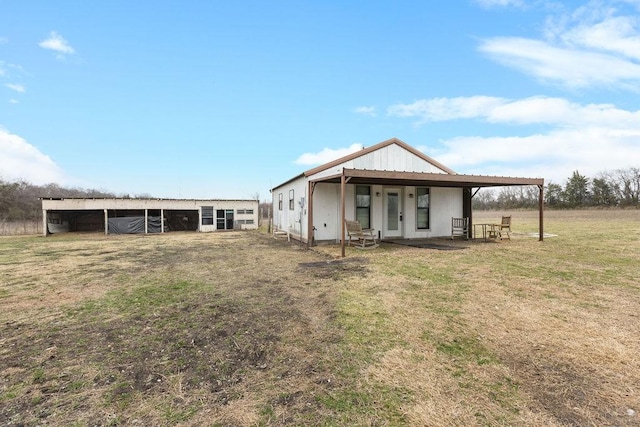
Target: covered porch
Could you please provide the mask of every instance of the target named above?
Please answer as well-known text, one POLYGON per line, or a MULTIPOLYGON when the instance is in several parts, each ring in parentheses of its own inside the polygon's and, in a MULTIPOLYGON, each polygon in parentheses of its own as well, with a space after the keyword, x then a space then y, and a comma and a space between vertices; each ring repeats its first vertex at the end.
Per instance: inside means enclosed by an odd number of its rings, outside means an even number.
POLYGON ((472 230, 473 219, 472 200, 479 190, 486 187, 519 186, 537 186, 539 190, 539 240, 543 242, 544 234, 543 209, 544 205, 544 178, 528 178, 438 173, 404 172, 355 169, 342 168, 341 173, 328 176, 317 177, 309 176, 308 185, 308 202, 307 229, 309 233, 307 241, 308 246, 312 245, 314 241, 313 213, 314 193, 317 183, 328 183, 339 184, 340 192, 341 256, 345 256, 346 233, 344 224, 346 220, 346 184, 375 185, 386 187, 408 187, 457 188, 462 190, 462 215, 469 218, 470 226, 468 230, 472 230))

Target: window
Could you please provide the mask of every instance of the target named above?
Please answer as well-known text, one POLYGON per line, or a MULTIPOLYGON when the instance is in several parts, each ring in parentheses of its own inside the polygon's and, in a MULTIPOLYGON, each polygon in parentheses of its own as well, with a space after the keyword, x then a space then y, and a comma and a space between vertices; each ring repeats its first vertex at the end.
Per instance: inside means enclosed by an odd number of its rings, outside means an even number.
POLYGON ((370 228, 370 213, 371 203, 370 186, 362 186, 356 185, 356 220, 361 224, 362 228, 370 228))
POLYGON ((417 203, 417 216, 416 214, 417 222, 417 229, 429 229, 429 188, 421 187, 416 187, 417 203))
POLYGON ((237 214, 245 214, 245 210, 243 209, 237 209, 237 214))
POLYGON ((224 210, 221 209, 216 211, 216 229, 221 230, 230 230, 234 228, 234 210, 230 209, 224 210))
POLYGON ((292 188, 289 192, 289 210, 294 210, 294 191, 292 188))
POLYGON ((220 209, 216 211, 216 229, 220 230, 224 230, 225 228, 225 210, 221 209, 220 209))
POLYGON ((279 193, 278 208, 280 210, 284 209, 283 208, 283 194, 281 193, 279 193))
POLYGON ((214 207, 212 206, 203 206, 201 207, 202 215, 202 225, 213 225, 214 223, 214 207))
POLYGON ((252 209, 246 209, 245 212, 245 214, 251 214, 251 216, 254 212, 254 210, 252 209))

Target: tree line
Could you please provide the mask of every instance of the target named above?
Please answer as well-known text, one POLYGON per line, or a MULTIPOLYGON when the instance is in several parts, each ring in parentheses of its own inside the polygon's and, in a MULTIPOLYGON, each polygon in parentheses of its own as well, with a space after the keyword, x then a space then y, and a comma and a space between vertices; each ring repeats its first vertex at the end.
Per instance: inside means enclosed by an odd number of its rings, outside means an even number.
POLYGON ((113 193, 101 190, 64 187, 54 183, 43 185, 35 185, 23 180, 13 182, 4 180, 0 178, 0 222, 7 222, 37 220, 42 219, 42 207, 40 198, 70 198, 74 197, 79 198, 96 198, 129 197, 128 195, 123 195, 117 196, 113 193))
MULTIPOLYGON (((564 185, 551 182, 546 185, 544 191, 544 198, 545 206, 550 208, 565 209, 592 207, 617 207, 626 208, 631 207, 640 208, 640 167, 631 167, 626 169, 602 172, 593 178, 589 178, 576 171, 565 181, 564 185)), ((536 208, 539 203, 539 192, 538 187, 524 186, 522 187, 503 187, 498 190, 484 189, 476 194, 473 200, 473 208, 478 209, 497 209, 536 208)))
MULTIPOLYGON (((565 181, 564 185, 550 182, 545 187, 544 197, 545 205, 550 208, 566 209, 588 207, 640 207, 640 166, 600 173, 596 178, 589 178, 576 171, 565 181)), ((93 189, 75 188, 64 187, 54 183, 43 185, 35 185, 23 180, 13 182, 0 179, 0 222, 38 220, 42 218, 40 198, 57 197, 74 198, 111 198, 115 197, 130 198, 129 194, 117 195, 111 192, 93 189)), ((539 201, 539 191, 537 187, 523 186, 519 187, 503 187, 498 190, 482 189, 473 197, 473 208, 478 209, 500 209, 537 208, 539 201)), ((133 198, 150 198, 148 194, 134 195, 133 198)))

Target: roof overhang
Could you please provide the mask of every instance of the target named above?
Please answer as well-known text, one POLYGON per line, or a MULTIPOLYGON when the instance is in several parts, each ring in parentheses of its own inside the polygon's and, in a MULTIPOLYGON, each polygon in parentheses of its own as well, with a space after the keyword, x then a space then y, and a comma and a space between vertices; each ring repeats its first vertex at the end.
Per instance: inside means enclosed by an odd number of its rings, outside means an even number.
POLYGON ((344 169, 343 173, 314 179, 310 176, 310 181, 316 183, 320 182, 335 183, 340 183, 343 176, 348 179, 350 184, 368 184, 413 186, 454 187, 454 188, 475 187, 523 186, 527 185, 544 186, 544 178, 531 178, 473 175, 455 174, 407 172, 353 169, 344 169))

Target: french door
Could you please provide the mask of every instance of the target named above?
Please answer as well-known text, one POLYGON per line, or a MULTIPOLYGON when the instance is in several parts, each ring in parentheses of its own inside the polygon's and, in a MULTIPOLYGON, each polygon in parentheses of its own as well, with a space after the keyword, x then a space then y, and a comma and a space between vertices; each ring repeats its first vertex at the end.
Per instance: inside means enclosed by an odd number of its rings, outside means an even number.
POLYGON ((398 188, 385 188, 384 191, 383 233, 382 232, 384 238, 402 237, 403 234, 402 229, 402 191, 398 188))

